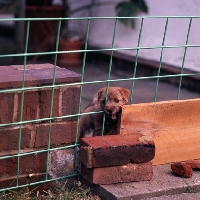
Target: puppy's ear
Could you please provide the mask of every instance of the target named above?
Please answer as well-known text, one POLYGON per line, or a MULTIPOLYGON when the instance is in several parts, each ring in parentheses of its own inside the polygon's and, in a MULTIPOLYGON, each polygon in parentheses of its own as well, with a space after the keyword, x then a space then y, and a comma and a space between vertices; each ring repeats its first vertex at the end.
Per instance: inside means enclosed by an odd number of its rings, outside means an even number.
POLYGON ((92 103, 95 104, 97 104, 101 98, 102 94, 102 93, 106 91, 106 90, 105 86, 104 88, 100 88, 94 96, 93 99, 92 103))
POLYGON ((98 100, 98 92, 94 95, 93 99, 92 104, 97 104, 98 100))
POLYGON ((123 96, 123 98, 125 102, 126 103, 127 103, 129 98, 130 92, 128 89, 124 88, 118 88, 120 92, 123 96))

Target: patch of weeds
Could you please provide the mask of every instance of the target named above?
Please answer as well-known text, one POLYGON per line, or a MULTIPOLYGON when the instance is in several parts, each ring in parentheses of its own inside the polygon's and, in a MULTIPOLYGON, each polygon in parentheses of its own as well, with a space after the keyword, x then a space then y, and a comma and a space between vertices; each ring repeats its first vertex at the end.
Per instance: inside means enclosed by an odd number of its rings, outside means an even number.
MULTIPOLYGON (((62 186, 63 187, 51 189, 45 190, 44 189, 42 193, 38 191, 34 194, 33 190, 31 192, 28 187, 24 188, 20 190, 13 191, 9 191, 0 193, 0 200, 100 200, 102 199, 98 196, 92 193, 91 189, 88 186, 84 185, 79 181, 77 183, 72 186, 68 186, 67 182, 62 186)), ((37 190, 35 189, 34 189, 35 192, 37 190)))
POLYGON ((30 200, 34 199, 32 197, 33 193, 30 191, 29 191, 28 187, 18 190, 15 190, 3 192, 0 193, 0 200, 30 200))

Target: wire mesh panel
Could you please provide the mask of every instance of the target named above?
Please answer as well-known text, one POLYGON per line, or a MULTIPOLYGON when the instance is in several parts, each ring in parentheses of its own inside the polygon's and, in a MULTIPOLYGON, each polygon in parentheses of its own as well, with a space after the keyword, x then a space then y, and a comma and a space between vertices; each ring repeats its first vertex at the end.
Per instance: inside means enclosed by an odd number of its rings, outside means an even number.
MULTIPOLYGON (((1 140, 0 171, 2 171, 0 178, 1 191, 13 189, 26 186, 39 184, 72 177, 80 174, 76 171, 77 161, 77 151, 79 134, 79 124, 81 115, 94 114, 98 112, 82 113, 83 92, 88 88, 103 85, 107 88, 113 84, 117 83, 129 82, 131 91, 129 103, 134 103, 135 93, 135 86, 138 81, 147 80, 155 80, 155 86, 152 91, 154 95, 152 101, 157 101, 160 80, 168 78, 179 78, 176 99, 180 99, 183 77, 198 77, 200 73, 191 71, 185 71, 185 61, 187 54, 189 48, 199 48, 200 44, 189 44, 190 33, 193 26, 193 20, 200 18, 194 16, 186 17, 162 16, 164 17, 134 17, 140 21, 140 26, 138 34, 137 44, 132 47, 125 47, 116 48, 115 45, 119 17, 73 18, 46 18, 40 19, 34 18, 30 19, 26 18, 22 19, 0 19, 0 22, 17 21, 26 23, 26 33, 24 53, 6 54, 0 55, 0 58, 23 57, 23 66, 1 66, 1 86, 0 93, 1 109, 9 109, 3 104, 4 98, 9 103, 8 98, 12 99, 13 103, 13 114, 9 120, 1 120, 0 128, 1 140), (40 20, 46 21, 53 20, 58 21, 58 25, 55 40, 54 50, 46 52, 28 52, 30 28, 32 22, 40 20), (66 20, 85 20, 87 23, 85 37, 84 48, 80 50, 73 50, 59 51, 59 42, 62 23, 66 20), (100 48, 92 49, 88 48, 88 43, 90 36, 91 23, 95 23, 96 19, 105 24, 107 20, 114 20, 111 45, 109 48, 100 48), (87 67, 86 62, 88 53, 109 53, 109 62, 106 80, 99 79, 85 81, 87 67), (73 74, 74 81, 64 81, 63 77, 71 72, 66 72, 56 67, 59 54, 67 54, 79 52, 83 54, 82 67, 80 76, 73 74), (128 77, 112 78, 113 66, 113 62, 115 54, 121 51, 134 51, 134 63, 132 63, 132 72, 128 77), (164 29, 161 36, 162 40, 160 45, 150 46, 142 46, 143 31, 146 21, 160 19, 164 20, 164 29), (150 76, 141 76, 137 74, 140 58, 140 52, 143 50, 159 50, 157 73, 150 76), (187 31, 184 45, 166 45, 166 39, 170 22, 176 19, 185 19, 187 23, 187 31), (163 54, 166 49, 183 49, 182 63, 178 73, 168 74, 161 74, 163 63, 163 54), (52 55, 54 59, 52 66, 46 66, 47 71, 43 70, 38 68, 37 73, 32 71, 37 69, 37 65, 31 66, 27 63, 27 59, 34 56, 43 56, 46 55, 52 55), (17 72, 7 79, 8 84, 5 86, 5 77, 6 71, 17 72), (47 111, 45 115, 41 114, 44 103, 49 98, 47 111), (20 84, 16 84, 15 78, 20 74, 21 79, 20 84), (60 134, 61 140, 57 131, 63 132, 62 125, 67 133, 60 134), (77 107, 73 108, 73 102, 77 102, 77 107), (36 105, 40 105, 33 111, 32 107, 36 105), (17 145, 13 148, 12 142, 17 145), (48 76, 47 70, 52 76, 48 76), (36 73, 33 77, 31 73, 36 73), (37 93, 38 98, 34 97, 37 93), (32 82, 29 85, 30 78, 32 82), (71 108, 71 111, 65 111, 71 108), (64 141, 68 138, 68 142, 64 141), (6 98, 10 95, 12 97, 6 98)), ((4 110, 2 113, 6 115, 9 110, 4 110)))

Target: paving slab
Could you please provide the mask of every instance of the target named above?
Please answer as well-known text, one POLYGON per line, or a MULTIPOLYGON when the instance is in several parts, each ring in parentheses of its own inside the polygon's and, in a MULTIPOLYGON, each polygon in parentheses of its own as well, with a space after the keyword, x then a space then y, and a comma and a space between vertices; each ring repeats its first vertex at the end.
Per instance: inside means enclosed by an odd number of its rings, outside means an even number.
POLYGON ((157 200, 166 199, 166 200, 171 199, 177 200, 188 199, 200 199, 200 171, 194 171, 192 178, 182 178, 174 175, 171 170, 170 164, 162 165, 154 166, 153 173, 153 177, 151 181, 134 182, 108 185, 101 185, 96 187, 96 191, 103 199, 118 200, 137 200, 144 199, 153 200, 153 199, 157 200))
POLYGON ((148 198, 145 200, 196 200, 200 199, 200 193, 184 193, 182 194, 170 195, 166 195, 159 197, 148 198))

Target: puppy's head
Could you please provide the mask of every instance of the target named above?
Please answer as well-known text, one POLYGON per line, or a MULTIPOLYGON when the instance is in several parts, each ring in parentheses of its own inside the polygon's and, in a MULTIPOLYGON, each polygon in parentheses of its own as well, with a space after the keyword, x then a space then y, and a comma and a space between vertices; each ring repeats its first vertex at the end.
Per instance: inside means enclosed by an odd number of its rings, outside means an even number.
POLYGON ((101 108, 112 120, 116 120, 117 116, 117 113, 121 110, 122 106, 128 102, 129 94, 130 94, 129 90, 124 88, 118 87, 110 87, 108 88, 107 101, 106 100, 106 87, 99 89, 95 95, 94 94, 93 104, 99 104, 101 108))

